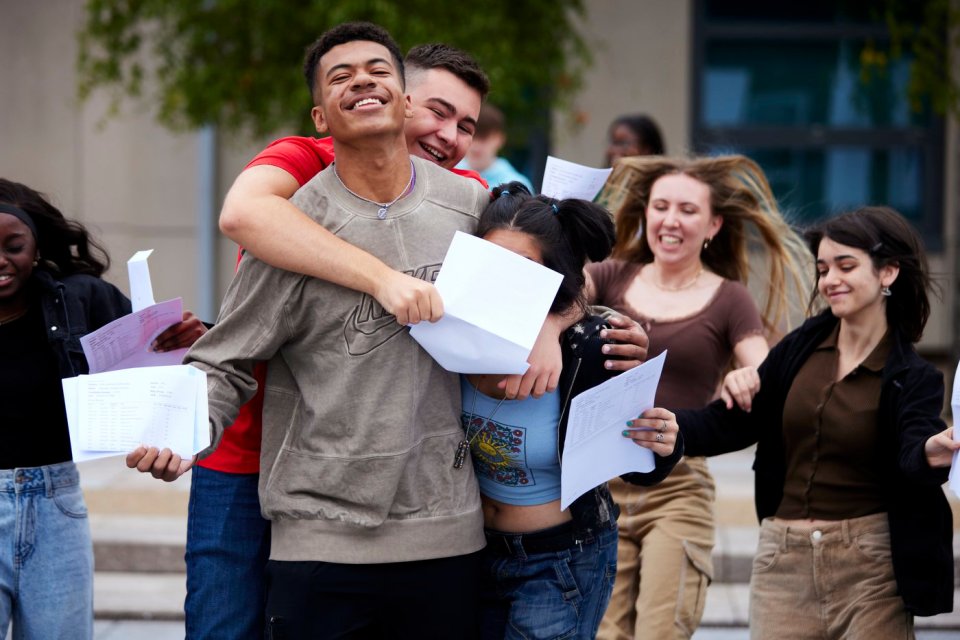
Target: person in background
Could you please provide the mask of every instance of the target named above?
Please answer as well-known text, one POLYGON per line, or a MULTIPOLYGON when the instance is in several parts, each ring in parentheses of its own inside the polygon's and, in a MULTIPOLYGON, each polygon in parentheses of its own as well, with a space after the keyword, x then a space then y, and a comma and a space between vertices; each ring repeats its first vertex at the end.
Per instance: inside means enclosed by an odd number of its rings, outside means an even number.
POLYGON ((613 121, 608 130, 608 145, 606 153, 606 166, 611 167, 619 158, 646 155, 664 155, 666 150, 660 128, 652 118, 643 114, 621 115, 613 121))
POLYGON ((508 160, 498 155, 507 142, 505 116, 500 109, 489 103, 485 103, 481 107, 473 140, 460 167, 478 172, 491 187, 515 181, 522 183, 531 194, 534 190, 529 179, 514 168, 508 160))
MULTIPOLYGON (((562 274, 563 278, 550 310, 557 313, 574 306, 580 318, 560 339, 564 365, 558 390, 540 397, 509 401, 497 386, 500 375, 461 375, 461 404, 465 446, 469 446, 481 492, 486 540, 481 581, 481 634, 484 639, 594 638, 612 589, 617 556, 616 509, 605 482, 585 493, 564 510, 560 508, 560 471, 570 403, 577 395, 611 378, 617 372, 606 367, 601 332, 608 327, 601 317, 587 313, 584 295, 584 265, 587 260, 602 260, 611 252, 615 236, 609 213, 598 205, 579 199, 556 200, 545 196, 532 196, 519 181, 493 188, 494 199, 480 217, 477 235, 562 274)), ((683 454, 672 413, 654 407, 636 422, 648 428, 632 432, 636 444, 654 451, 656 466, 652 472, 625 474, 625 481, 648 486, 664 479, 683 454)))
MULTIPOLYGON (((5 636, 12 620, 12 637, 19 640, 85 639, 93 636, 93 554, 87 512, 72 454, 61 380, 89 372, 79 338, 131 312, 130 302, 117 288, 100 278, 109 266, 109 257, 80 223, 68 219, 41 194, 23 184, 0 178, 0 402, 4 439, 0 454, 0 635, 5 636)), ((155 350, 173 350, 191 345, 206 329, 189 311, 184 313, 183 321, 160 334, 154 344, 155 350)))
POLYGON ((918 234, 900 214, 886 207, 866 207, 827 220, 807 233, 809 248, 816 258, 816 284, 810 301, 824 301, 827 307, 777 344, 759 368, 760 386, 749 412, 717 401, 702 410, 676 412, 690 452, 699 455, 717 455, 757 443, 755 463, 755 502, 761 529, 750 585, 750 629, 752 639, 833 639, 914 638, 913 617, 952 611, 954 597, 953 514, 940 486, 946 479, 953 454, 960 446, 942 420, 944 386, 942 374, 914 351, 930 313, 931 282, 925 253, 918 234))
MULTIPOLYGON (((615 259, 588 265, 591 303, 605 305, 641 323, 649 334, 649 357, 668 351, 655 402, 658 407, 701 408, 713 399, 726 372, 724 401, 747 403, 757 382, 756 368, 768 352, 767 336, 774 335, 787 312, 791 295, 806 295, 799 256, 807 254, 801 238, 790 229, 779 212, 762 170, 745 156, 678 159, 650 156, 621 159, 616 168, 633 172, 625 204, 617 211, 615 259), (762 314, 745 286, 750 270, 750 260, 765 261, 767 276, 762 314), (747 238, 756 238, 753 253, 748 256, 747 238)), ((663 482, 653 487, 636 487, 614 479, 609 485, 620 508, 617 582, 598 636, 606 640, 689 638, 699 624, 712 571, 711 552, 714 542, 714 484, 704 458, 686 456, 663 482)))

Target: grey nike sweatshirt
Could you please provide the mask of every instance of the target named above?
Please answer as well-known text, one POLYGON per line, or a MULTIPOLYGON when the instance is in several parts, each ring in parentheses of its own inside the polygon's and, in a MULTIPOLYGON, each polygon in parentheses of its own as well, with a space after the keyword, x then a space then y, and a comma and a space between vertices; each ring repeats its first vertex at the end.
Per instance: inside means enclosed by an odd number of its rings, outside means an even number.
MULTIPOLYGON (((251 369, 256 361, 269 360, 263 415, 260 490, 261 510, 272 523, 272 560, 314 560, 344 563, 381 563, 448 557, 478 551, 484 544, 479 495, 471 464, 453 469, 454 453, 462 436, 458 376, 444 370, 369 296, 309 277, 274 268, 246 254, 227 293, 216 325, 193 346, 185 361, 207 372, 212 442, 216 442, 257 388, 251 369)), ((478 184, 415 157, 416 182, 412 193, 391 206, 385 219, 377 219, 377 206, 347 193, 329 167, 305 185, 292 199, 297 206, 341 238, 372 253, 394 269, 433 282, 456 230, 472 233, 490 195, 478 184)))

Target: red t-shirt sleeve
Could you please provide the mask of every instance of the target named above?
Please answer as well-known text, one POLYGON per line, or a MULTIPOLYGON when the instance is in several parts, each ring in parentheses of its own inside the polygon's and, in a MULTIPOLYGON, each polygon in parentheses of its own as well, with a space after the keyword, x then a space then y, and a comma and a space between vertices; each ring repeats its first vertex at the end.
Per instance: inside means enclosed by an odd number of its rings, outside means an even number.
POLYGON ((295 136, 289 136, 274 141, 252 159, 245 168, 263 165, 275 166, 288 172, 302 186, 327 166, 334 161, 333 142, 331 137, 318 138, 295 136))
POLYGON ((473 179, 479 182, 485 189, 489 190, 489 186, 486 180, 481 177, 480 174, 473 170, 465 169, 452 168, 451 171, 455 174, 464 177, 473 179))

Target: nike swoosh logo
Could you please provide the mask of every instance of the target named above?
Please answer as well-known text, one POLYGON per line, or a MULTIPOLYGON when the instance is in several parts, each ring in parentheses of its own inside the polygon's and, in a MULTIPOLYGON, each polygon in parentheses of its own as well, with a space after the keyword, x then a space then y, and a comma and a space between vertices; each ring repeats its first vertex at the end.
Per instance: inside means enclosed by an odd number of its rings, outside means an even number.
MULTIPOLYGON (((386 313, 382 306, 371 296, 363 294, 360 303, 351 313, 344 326, 343 333, 348 353, 355 356, 366 355, 406 329, 397 323, 394 315, 386 313)), ((441 265, 436 264, 418 268, 415 272, 405 272, 428 282, 434 282, 441 265)))

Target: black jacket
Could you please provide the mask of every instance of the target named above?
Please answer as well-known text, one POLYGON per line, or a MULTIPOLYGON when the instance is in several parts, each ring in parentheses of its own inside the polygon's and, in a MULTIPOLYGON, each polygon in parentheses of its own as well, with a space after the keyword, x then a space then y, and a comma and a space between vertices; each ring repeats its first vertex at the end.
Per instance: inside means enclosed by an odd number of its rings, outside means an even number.
MULTIPOLYGON (((953 588, 952 513, 940 486, 947 480, 948 469, 930 469, 924 453, 925 440, 946 428, 940 416, 943 407, 944 389, 942 373, 918 356, 913 347, 897 329, 893 327, 891 349, 884 366, 878 416, 884 454, 893 567, 901 597, 910 612, 923 617, 953 610, 953 588)), ((761 388, 753 402, 752 413, 727 409, 721 400, 703 409, 676 412, 688 455, 717 455, 758 443, 754 465, 756 510, 759 520, 774 515, 782 499, 786 468, 781 423, 786 397, 798 370, 839 321, 828 311, 805 322, 773 348, 760 368, 761 388)))
MULTIPOLYGON (((558 425, 558 456, 561 460, 568 419, 570 401, 579 394, 611 378, 616 372, 605 369, 604 362, 608 357, 600 350, 607 341, 600 339, 600 330, 610 328, 600 316, 588 316, 573 326, 565 333, 561 342, 563 365, 558 387, 561 394, 561 416, 558 425)), ((593 532, 614 527, 620 511, 612 499, 606 482, 576 499, 570 506, 571 515, 578 534, 588 538, 593 532)), ((683 455, 684 447, 682 435, 678 433, 678 439, 673 453, 668 458, 654 454, 656 468, 648 473, 631 473, 621 476, 624 480, 633 484, 648 486, 662 481, 672 470, 683 455)))
POLYGON ((88 373, 89 369, 80 344, 81 337, 132 311, 130 302, 117 288, 103 280, 94 276, 77 274, 57 280, 46 271, 34 270, 30 280, 34 293, 38 298, 43 314, 49 344, 57 356, 61 377, 65 378, 88 373))

